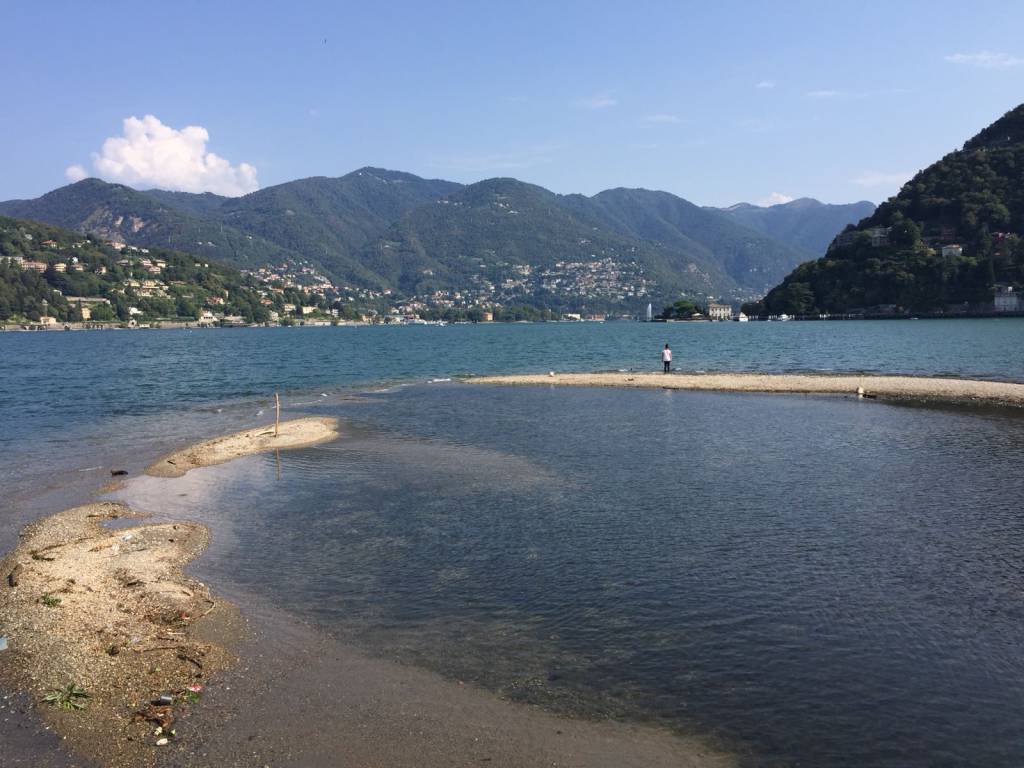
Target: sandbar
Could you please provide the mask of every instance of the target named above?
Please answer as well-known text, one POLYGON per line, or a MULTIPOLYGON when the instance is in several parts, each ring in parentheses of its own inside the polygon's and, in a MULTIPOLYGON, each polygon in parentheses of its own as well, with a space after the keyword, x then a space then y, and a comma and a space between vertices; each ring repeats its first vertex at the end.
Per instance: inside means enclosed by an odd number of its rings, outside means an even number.
POLYGON ((326 417, 307 417, 281 422, 277 436, 273 424, 242 431, 202 442, 163 457, 145 470, 148 475, 160 477, 179 477, 192 469, 223 463, 243 456, 270 451, 308 447, 335 439, 339 435, 337 419, 326 417))
POLYGON ((463 379, 468 383, 498 385, 605 387, 706 391, 844 395, 893 400, 945 402, 1024 407, 1024 383, 951 378, 876 375, 776 374, 749 373, 669 374, 645 372, 556 373, 474 377, 463 379))

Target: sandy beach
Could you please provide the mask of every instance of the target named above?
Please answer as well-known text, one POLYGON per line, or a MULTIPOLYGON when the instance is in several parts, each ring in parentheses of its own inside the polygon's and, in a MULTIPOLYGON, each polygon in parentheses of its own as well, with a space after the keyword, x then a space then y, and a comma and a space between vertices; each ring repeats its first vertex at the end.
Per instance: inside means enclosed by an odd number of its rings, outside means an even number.
POLYGON ((636 388, 704 391, 842 395, 905 401, 965 403, 1024 407, 1024 384, 948 378, 897 376, 735 373, 696 374, 628 373, 559 373, 549 374, 533 374, 475 377, 463 380, 472 384, 636 388))

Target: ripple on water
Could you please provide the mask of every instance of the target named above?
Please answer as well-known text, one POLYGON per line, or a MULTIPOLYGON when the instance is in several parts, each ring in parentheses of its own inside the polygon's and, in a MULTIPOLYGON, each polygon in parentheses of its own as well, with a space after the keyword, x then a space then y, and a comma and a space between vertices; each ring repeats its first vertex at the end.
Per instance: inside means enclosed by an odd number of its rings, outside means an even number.
POLYGON ((408 388, 335 409, 351 421, 337 443, 198 470, 181 479, 130 483, 125 496, 142 507, 214 520, 214 546, 197 567, 206 577, 260 593, 379 653, 488 686, 511 698, 579 714, 653 721, 684 731, 711 732, 756 756, 755 764, 1020 764, 1024 746, 1016 715, 1024 704, 1024 652, 1018 640, 1023 613, 1021 563, 1024 421, 978 410, 910 408, 830 398, 672 392, 475 388, 441 384, 408 388))

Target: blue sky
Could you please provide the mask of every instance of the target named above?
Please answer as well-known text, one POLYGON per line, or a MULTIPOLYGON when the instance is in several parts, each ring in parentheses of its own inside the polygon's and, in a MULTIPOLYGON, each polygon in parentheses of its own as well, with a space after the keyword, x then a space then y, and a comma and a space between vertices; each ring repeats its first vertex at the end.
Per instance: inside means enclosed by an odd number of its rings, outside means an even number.
POLYGON ((368 164, 464 182, 510 175, 564 193, 631 185, 667 190, 703 205, 810 195, 829 202, 885 199, 913 172, 935 160, 1024 99, 1024 2, 961 2, 798 2, 397 2, 153 2, 13 2, 5 4, 0 66, 5 84, 4 119, 0 120, 0 199, 35 196, 88 173, 145 187, 159 185, 237 193, 311 175, 339 175, 368 164), (125 118, 156 118, 134 124, 125 140, 125 118), (187 125, 206 129, 182 134, 187 125))

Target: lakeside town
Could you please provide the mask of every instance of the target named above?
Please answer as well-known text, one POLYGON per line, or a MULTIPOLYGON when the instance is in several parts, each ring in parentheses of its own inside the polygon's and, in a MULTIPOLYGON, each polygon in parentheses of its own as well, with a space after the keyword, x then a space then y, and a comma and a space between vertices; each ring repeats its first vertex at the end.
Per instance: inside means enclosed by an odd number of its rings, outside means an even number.
MULTIPOLYGON (((24 223, 0 228, 6 247, 0 261, 13 275, 34 273, 42 279, 38 303, 26 302, 19 313, 0 296, 0 331, 178 328, 229 328, 259 326, 409 325, 505 322, 649 322, 830 320, 911 316, 896 304, 876 305, 843 313, 766 314, 755 301, 741 306, 709 296, 684 297, 662 308, 655 307, 657 286, 636 261, 624 262, 608 257, 585 260, 558 260, 547 268, 501 261, 471 277, 465 290, 439 289, 410 296, 335 281, 310 261, 289 261, 235 271, 191 255, 77 235, 56 239, 28 231, 24 223), (537 306, 562 306, 561 311, 537 306)), ((1024 298, 1014 285, 995 283, 990 301, 954 303, 932 313, 915 313, 913 317, 1011 316, 1024 314, 1024 298)), ((888 247, 892 228, 874 227, 863 233, 852 231, 837 236, 831 250, 849 247, 858 238, 868 248, 888 247)), ((922 243, 934 257, 952 261, 963 257, 963 246, 954 241, 955 232, 944 231, 922 243)), ((1007 234, 993 233, 993 247, 1005 247, 1007 234)))
MULTIPOLYGON (((562 305, 642 306, 655 287, 635 261, 623 263, 607 257, 590 261, 559 260, 547 269, 501 262, 493 266, 500 277, 472 276, 470 289, 440 290, 404 297, 382 290, 335 282, 313 263, 288 261, 238 271, 238 282, 225 279, 228 269, 188 255, 77 235, 63 241, 41 238, 17 222, 0 230, 8 244, 15 243, 22 251, 0 255, 0 264, 18 274, 35 273, 46 282, 40 284, 44 297, 18 311, 0 304, 0 331, 73 330, 271 326, 391 325, 546 321, 585 322, 656 320, 650 301, 641 312, 605 311, 560 311, 535 309, 539 297, 562 305)), ((731 306, 710 300, 692 319, 727 319, 734 314, 731 306)))

